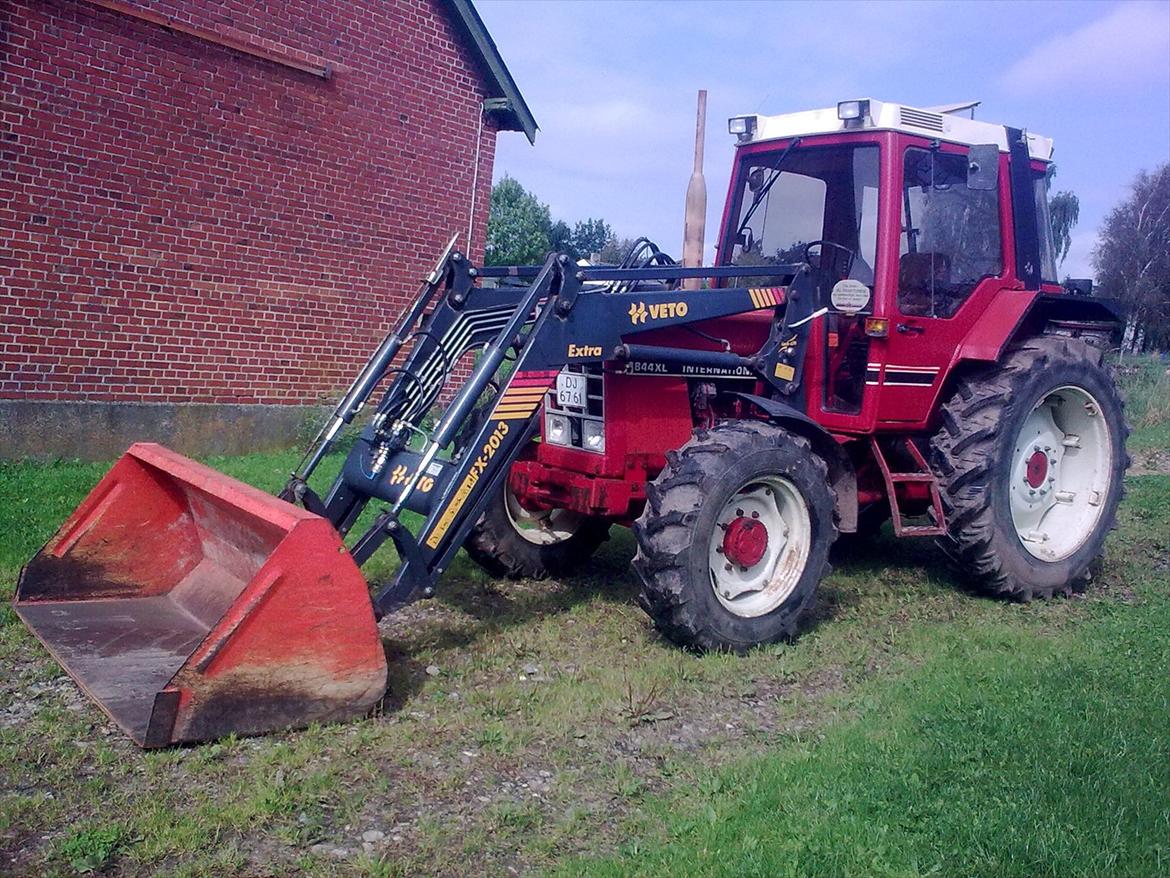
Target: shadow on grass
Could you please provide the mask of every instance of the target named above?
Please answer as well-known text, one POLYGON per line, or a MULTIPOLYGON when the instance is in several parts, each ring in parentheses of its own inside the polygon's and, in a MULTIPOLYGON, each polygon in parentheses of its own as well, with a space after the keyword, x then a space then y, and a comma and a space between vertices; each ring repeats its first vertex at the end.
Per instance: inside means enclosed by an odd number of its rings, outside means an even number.
POLYGON ((625 528, 613 527, 610 539, 578 573, 555 580, 495 580, 462 555, 437 587, 435 599, 422 605, 422 623, 417 631, 382 633, 389 669, 389 687, 383 709, 397 710, 426 685, 426 666, 417 656, 433 650, 464 649, 483 639, 531 623, 534 619, 560 616, 571 612, 575 607, 598 600, 615 605, 634 606, 639 583, 629 563, 634 553, 633 537, 625 528))
MULTIPOLYGON (((422 609, 419 628, 386 633, 383 638, 390 670, 390 691, 385 702, 386 709, 398 709, 427 684, 425 661, 419 657, 434 650, 465 650, 481 640, 531 623, 535 619, 563 616, 582 604, 600 602, 621 609, 638 610, 636 600, 641 585, 630 564, 635 551, 634 537, 627 529, 614 526, 608 541, 579 572, 556 581, 537 582, 526 579, 513 583, 491 579, 467 559, 462 557, 439 587, 431 607, 422 609)), ((855 608, 864 598, 854 589, 837 586, 831 579, 821 584, 815 604, 804 616, 797 635, 798 639, 837 619, 843 612, 855 608)), ((889 547, 870 558, 855 559, 853 572, 858 572, 857 565, 876 571, 889 564, 889 547)), ((649 643, 666 650, 680 651, 680 647, 652 628, 646 634, 649 643)))

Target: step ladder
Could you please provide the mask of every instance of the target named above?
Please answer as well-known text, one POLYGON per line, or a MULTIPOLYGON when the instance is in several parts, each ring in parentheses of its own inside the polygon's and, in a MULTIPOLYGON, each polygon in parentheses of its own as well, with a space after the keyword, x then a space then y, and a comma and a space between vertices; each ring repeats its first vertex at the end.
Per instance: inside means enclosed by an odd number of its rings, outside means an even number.
POLYGON ((914 472, 896 472, 892 470, 877 438, 870 436, 871 448, 882 474, 890 507, 895 537, 940 536, 946 533, 945 520, 937 478, 930 470, 920 451, 910 438, 904 436, 899 442, 912 460, 916 468, 914 472), (899 503, 907 498, 899 495, 899 486, 917 483, 927 484, 931 503, 930 515, 935 523, 923 525, 910 525, 905 522, 899 503))

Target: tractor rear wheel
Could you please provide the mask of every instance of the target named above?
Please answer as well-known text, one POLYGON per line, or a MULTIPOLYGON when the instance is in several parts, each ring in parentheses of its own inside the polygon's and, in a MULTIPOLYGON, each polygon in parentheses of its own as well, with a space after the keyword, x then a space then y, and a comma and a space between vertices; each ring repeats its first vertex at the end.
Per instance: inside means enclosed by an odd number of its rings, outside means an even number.
POLYGON ((668 465, 647 490, 647 506, 634 526, 638 549, 633 565, 643 583, 638 602, 671 641, 696 649, 737 651, 795 636, 799 618, 812 602, 816 587, 829 570, 827 555, 835 537, 834 500, 825 463, 803 438, 766 423, 735 421, 698 431, 686 445, 667 455, 668 465))
POLYGON ((608 537, 610 522, 565 509, 530 511, 525 509, 506 485, 481 515, 464 544, 469 556, 488 572, 497 577, 540 579, 565 575, 582 565, 608 537))
POLYGON ((1076 339, 1042 336, 1020 344, 994 369, 960 379, 953 397, 942 407, 942 426, 931 442, 931 467, 939 477, 948 534, 939 541, 945 552, 987 593, 1021 600, 1085 590, 1092 562, 1100 555, 1107 533, 1114 525, 1128 459, 1124 446, 1128 433, 1121 398, 1102 362, 1102 351, 1076 339))

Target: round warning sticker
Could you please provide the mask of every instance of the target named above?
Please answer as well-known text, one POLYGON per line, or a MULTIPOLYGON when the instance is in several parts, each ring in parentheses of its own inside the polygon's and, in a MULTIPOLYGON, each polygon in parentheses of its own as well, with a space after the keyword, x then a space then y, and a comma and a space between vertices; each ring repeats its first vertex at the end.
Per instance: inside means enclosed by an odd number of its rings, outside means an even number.
POLYGON ((862 310, 870 301, 870 289, 863 283, 854 279, 843 279, 835 284, 831 292, 831 302, 834 308, 847 313, 852 313, 862 310))

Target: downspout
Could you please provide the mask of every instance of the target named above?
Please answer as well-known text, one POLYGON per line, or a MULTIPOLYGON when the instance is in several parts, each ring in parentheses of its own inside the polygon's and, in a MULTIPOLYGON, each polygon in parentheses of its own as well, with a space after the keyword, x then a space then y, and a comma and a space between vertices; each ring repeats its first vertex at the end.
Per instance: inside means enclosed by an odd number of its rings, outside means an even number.
POLYGON ((483 119, 487 109, 487 100, 480 104, 478 120, 471 192, 470 208, 467 238, 467 249, 469 257, 474 256, 471 252, 473 245, 473 235, 478 184, 478 176, 482 143, 483 119))

